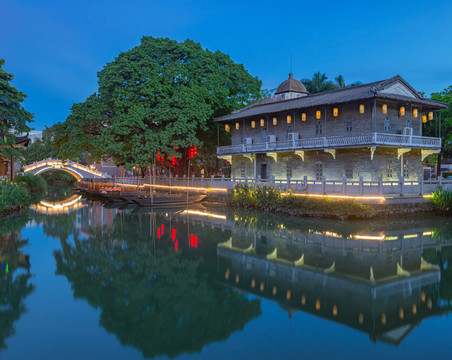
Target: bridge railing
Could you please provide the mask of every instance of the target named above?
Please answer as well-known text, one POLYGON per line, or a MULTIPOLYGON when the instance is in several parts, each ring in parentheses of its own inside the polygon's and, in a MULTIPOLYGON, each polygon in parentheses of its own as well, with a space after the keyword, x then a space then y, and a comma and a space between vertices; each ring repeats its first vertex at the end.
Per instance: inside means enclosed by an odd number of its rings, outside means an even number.
POLYGON ((44 166, 49 166, 53 167, 58 166, 64 167, 65 166, 69 166, 83 171, 92 175, 104 178, 109 176, 104 173, 85 165, 80 164, 77 162, 69 160, 64 161, 49 158, 24 166, 24 172, 34 171, 32 170, 38 169, 44 166))
POLYGON ((363 180, 362 176, 357 179, 349 179, 345 177, 339 180, 328 180, 324 177, 318 180, 305 177, 302 179, 265 179, 241 178, 235 177, 229 178, 223 177, 197 177, 159 176, 154 179, 137 177, 117 177, 109 180, 110 184, 129 187, 136 187, 149 186, 149 181, 157 186, 169 189, 177 187, 224 191, 228 189, 232 189, 236 184, 267 184, 275 186, 285 191, 289 190, 296 193, 307 194, 315 194, 345 196, 374 196, 378 197, 387 196, 420 196, 429 195, 440 187, 447 189, 452 190, 452 180, 425 180, 421 177, 416 180, 407 180, 402 177, 392 180, 363 180))

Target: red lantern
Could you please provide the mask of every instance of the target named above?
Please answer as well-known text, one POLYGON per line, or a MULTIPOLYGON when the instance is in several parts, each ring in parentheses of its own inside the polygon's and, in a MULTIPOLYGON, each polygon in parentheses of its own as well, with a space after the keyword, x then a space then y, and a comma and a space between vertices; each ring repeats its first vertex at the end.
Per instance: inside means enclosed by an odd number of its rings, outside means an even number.
POLYGON ((175 241, 176 239, 176 229, 172 229, 172 240, 175 241))
POLYGON ((160 239, 161 237, 160 228, 158 228, 157 231, 157 238, 160 239))
POLYGON ((174 245, 175 251, 178 251, 178 240, 176 240, 174 245))

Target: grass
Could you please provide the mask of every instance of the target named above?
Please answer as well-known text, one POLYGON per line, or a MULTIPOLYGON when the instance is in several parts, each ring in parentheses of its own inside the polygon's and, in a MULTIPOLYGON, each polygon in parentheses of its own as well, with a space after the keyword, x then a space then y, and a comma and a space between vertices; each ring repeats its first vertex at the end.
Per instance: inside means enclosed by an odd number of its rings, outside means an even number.
POLYGON ((332 199, 324 198, 296 197, 289 192, 283 196, 281 190, 273 186, 263 184, 259 185, 237 184, 233 189, 228 192, 226 202, 231 207, 251 209, 255 209, 297 216, 331 217, 344 219, 349 218, 369 218, 375 215, 375 209, 370 205, 360 203, 353 200, 332 199))

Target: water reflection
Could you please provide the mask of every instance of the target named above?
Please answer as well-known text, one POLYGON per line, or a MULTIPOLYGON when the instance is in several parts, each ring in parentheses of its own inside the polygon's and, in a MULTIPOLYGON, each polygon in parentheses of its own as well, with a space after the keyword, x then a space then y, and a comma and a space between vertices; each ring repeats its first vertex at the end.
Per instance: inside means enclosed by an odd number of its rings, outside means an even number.
POLYGON ((242 218, 236 216, 234 230, 229 240, 218 245, 219 271, 219 280, 226 285, 276 301, 291 315, 296 311, 300 310, 367 332, 373 341, 378 340, 398 345, 423 318, 450 312, 450 297, 441 299, 439 289, 441 278, 440 266, 429 262, 438 263, 441 249, 450 245, 446 242, 440 243, 434 232, 420 224, 417 228, 403 229, 399 227, 391 229, 391 224, 387 224, 382 228, 340 235, 336 232, 308 226, 304 231, 286 228, 283 223, 268 225, 260 228, 251 222, 248 215, 242 218), (425 260, 423 254, 429 256, 425 260))
POLYGON ((28 240, 22 238, 21 230, 25 225, 28 220, 28 215, 25 213, 10 219, 0 219, 0 260, 1 264, 0 273, 0 350, 6 349, 6 339, 15 333, 14 325, 27 310, 24 304, 26 297, 32 293, 34 289, 34 285, 30 281, 32 276, 30 272, 30 260, 28 255, 24 254, 24 247, 28 244, 28 240))
POLYGON ((291 316, 298 310, 367 333, 371 340, 398 345, 426 318, 449 313, 452 303, 452 271, 448 263, 452 259, 451 224, 449 220, 422 218, 395 220, 356 222, 286 219, 268 215, 226 211, 220 208, 204 207, 153 212, 135 207, 121 209, 79 199, 66 212, 50 216, 52 212, 35 209, 33 221, 41 223, 46 234, 60 239, 61 247, 55 254, 57 273, 65 276, 71 284, 75 297, 86 299, 92 306, 101 310, 100 324, 109 332, 115 334, 121 343, 139 349, 145 357, 170 356, 199 351, 207 344, 225 339, 261 314, 261 299, 273 300, 291 316))
POLYGON ((199 352, 206 344, 228 338, 230 334, 243 328, 246 323, 260 315, 260 301, 248 299, 244 294, 215 284, 216 268, 216 242, 206 241, 214 238, 218 241, 226 241, 226 235, 221 236, 214 230, 202 229, 201 224, 192 224, 187 218, 169 213, 127 213, 95 205, 81 209, 81 222, 75 222, 74 241, 61 240, 61 250, 56 252, 57 273, 66 276, 72 286, 75 297, 86 299, 92 306, 101 309, 100 324, 109 332, 114 333, 122 344, 136 347, 147 357, 166 355, 172 357, 182 353, 199 352))

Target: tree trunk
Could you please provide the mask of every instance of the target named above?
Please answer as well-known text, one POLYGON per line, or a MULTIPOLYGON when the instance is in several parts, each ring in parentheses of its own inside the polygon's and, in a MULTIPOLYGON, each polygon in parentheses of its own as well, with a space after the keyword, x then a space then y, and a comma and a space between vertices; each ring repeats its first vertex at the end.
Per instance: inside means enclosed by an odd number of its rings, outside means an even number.
POLYGON ((14 180, 14 157, 11 156, 11 164, 10 166, 11 172, 10 176, 11 180, 14 180))
POLYGON ((440 175, 441 177, 441 172, 442 158, 442 154, 443 153, 442 149, 440 153, 438 153, 437 168, 437 179, 438 179, 440 175))

